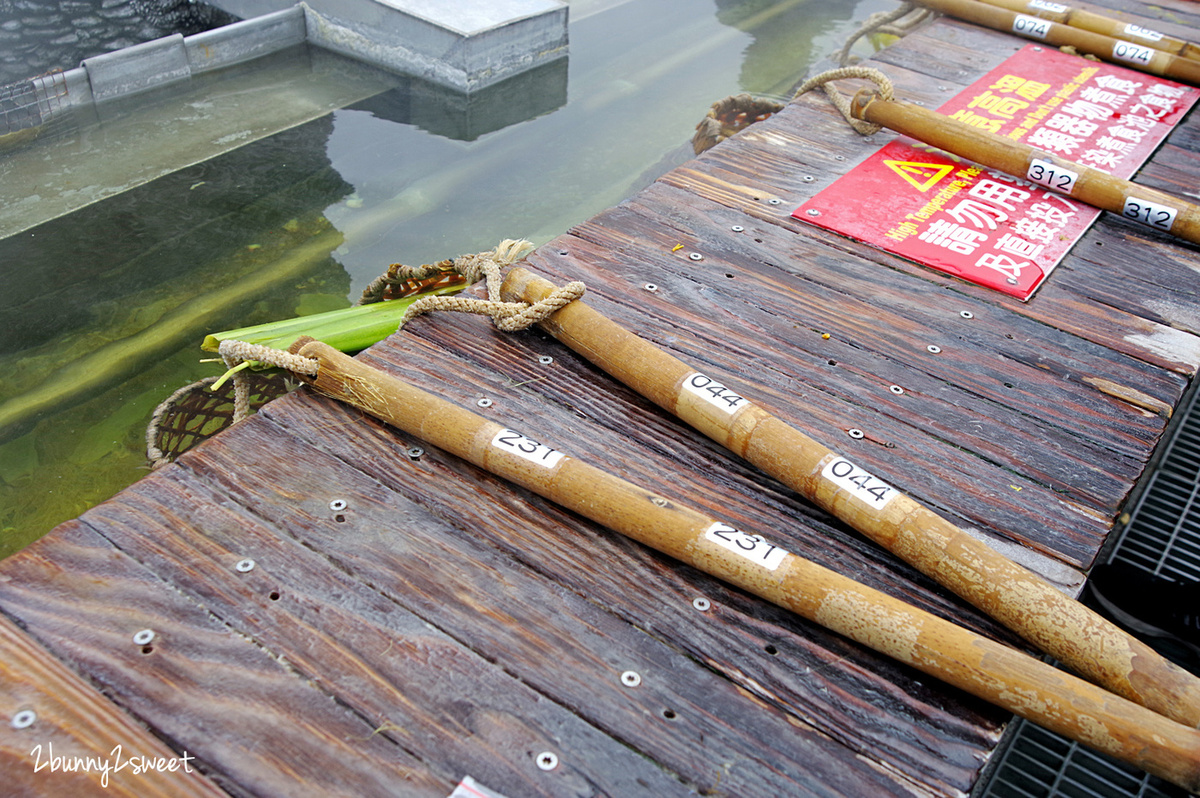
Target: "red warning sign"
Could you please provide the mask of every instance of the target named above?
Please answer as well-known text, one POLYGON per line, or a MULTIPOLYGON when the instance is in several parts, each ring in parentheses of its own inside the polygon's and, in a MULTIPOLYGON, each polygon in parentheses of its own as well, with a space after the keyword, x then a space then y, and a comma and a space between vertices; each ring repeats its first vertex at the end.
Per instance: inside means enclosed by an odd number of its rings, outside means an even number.
MULTIPOLYGON (((1068 197, 1077 173, 1036 158, 1025 176, 1013 176, 994 171, 902 136, 885 147, 792 213, 797 218, 970 281, 1027 300, 1102 212, 1068 197)), ((1135 173, 1200 96, 1194 88, 1109 64, 1095 62, 1030 44, 939 109, 944 116, 1026 143, 1040 150, 1128 179, 1135 173)))

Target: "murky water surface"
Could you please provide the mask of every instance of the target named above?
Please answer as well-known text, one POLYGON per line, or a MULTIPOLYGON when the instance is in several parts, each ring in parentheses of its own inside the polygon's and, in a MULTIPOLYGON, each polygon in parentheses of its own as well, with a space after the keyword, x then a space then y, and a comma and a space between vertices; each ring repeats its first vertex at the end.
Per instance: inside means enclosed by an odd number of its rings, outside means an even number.
POLYGON ((344 306, 392 262, 423 263, 490 248, 505 237, 544 242, 627 197, 690 156, 689 135, 711 103, 738 90, 780 96, 831 54, 868 14, 892 6, 883 0, 720 0, 578 0, 572 4, 570 57, 468 98, 304 48, 83 116, 0 154, 0 186, 11 214, 0 219, 0 375, 0 556, 8 554, 145 475, 145 426, 155 406, 178 387, 221 370, 203 361, 199 345, 206 333, 344 306))

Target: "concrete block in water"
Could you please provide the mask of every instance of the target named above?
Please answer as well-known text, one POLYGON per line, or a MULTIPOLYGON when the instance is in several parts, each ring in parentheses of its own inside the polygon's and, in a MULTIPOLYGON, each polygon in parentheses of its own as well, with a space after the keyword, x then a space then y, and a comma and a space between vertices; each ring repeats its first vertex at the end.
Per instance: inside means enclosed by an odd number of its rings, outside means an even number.
MULTIPOLYGON (((354 58, 468 93, 566 55, 568 6, 560 0, 308 0, 301 4, 306 12, 308 42, 354 58)), ((288 0, 209 0, 213 5, 244 18, 281 10, 289 5, 288 0)))

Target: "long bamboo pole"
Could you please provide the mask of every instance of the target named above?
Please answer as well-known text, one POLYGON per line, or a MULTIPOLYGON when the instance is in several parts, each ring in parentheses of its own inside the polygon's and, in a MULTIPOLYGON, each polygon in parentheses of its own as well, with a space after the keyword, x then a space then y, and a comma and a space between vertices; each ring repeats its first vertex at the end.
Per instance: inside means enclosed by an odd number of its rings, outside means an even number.
MULTIPOLYGON (((621 382, 795 490, 1086 677, 1116 693, 1190 727, 1200 726, 1200 680, 1037 576, 848 460, 753 403, 722 378, 705 375, 649 342, 628 331, 580 301, 574 301, 538 326, 621 382)), ((525 268, 510 270, 500 291, 504 300, 534 302, 553 292, 555 286, 525 268)))
POLYGON ((1200 58, 1200 46, 1189 41, 1166 35, 1158 31, 1078 8, 1045 0, 981 0, 987 4, 1092 32, 1142 45, 1174 55, 1195 60, 1200 58))
POLYGON ((1083 53, 1095 55, 1100 59, 1161 76, 1200 86, 1200 62, 1161 51, 1143 44, 1033 16, 975 0, 916 0, 920 5, 958 19, 1004 32, 1008 32, 1055 47, 1073 46, 1083 53))
POLYGON ((1200 207, 1167 193, 1115 177, 1097 169, 1058 157, 1015 140, 980 129, 904 101, 884 99, 872 89, 862 89, 851 101, 851 112, 855 118, 877 124, 975 162, 1033 182, 1103 210, 1112 212, 1162 232, 1166 232, 1193 243, 1200 243, 1200 207))
POLYGON ((315 378, 301 377, 323 393, 350 404, 402 430, 618 532, 786 608, 810 620, 1045 727, 1189 789, 1200 789, 1200 731, 1181 725, 1014 650, 856 582, 700 512, 607 473, 312 340, 299 339, 290 351, 319 361, 315 378))

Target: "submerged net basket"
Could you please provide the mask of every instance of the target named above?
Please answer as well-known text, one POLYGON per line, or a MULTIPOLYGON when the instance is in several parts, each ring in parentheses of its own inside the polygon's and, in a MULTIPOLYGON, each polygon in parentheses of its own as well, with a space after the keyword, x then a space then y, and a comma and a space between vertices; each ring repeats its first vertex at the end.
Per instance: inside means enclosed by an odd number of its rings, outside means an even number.
POLYGON ((756 97, 746 93, 731 95, 713 104, 706 116, 697 126, 692 141, 694 152, 698 155, 754 123, 765 119, 784 108, 786 104, 769 98, 756 97))
MULTIPOLYGON (((171 462, 188 450, 233 424, 235 420, 234 383, 231 379, 212 390, 219 378, 214 376, 203 379, 179 389, 160 404, 153 414, 146 433, 147 457, 153 469, 171 462)), ((411 267, 396 263, 367 287, 358 303, 362 305, 406 297, 451 285, 465 284, 469 279, 459 271, 477 255, 464 259, 444 260, 435 264, 411 267)), ((249 372, 250 411, 255 412, 263 405, 294 388, 283 371, 269 372, 249 372)))
MULTIPOLYGON (((202 379, 179 389, 156 408, 146 431, 147 457, 153 469, 172 462, 180 455, 199 443, 211 437, 232 424, 234 412, 234 386, 230 380, 214 391, 210 388, 219 378, 214 376, 202 379)), ((251 393, 251 409, 256 410, 266 403, 286 393, 294 384, 288 382, 287 375, 281 372, 268 373, 250 373, 248 377, 251 393)))

